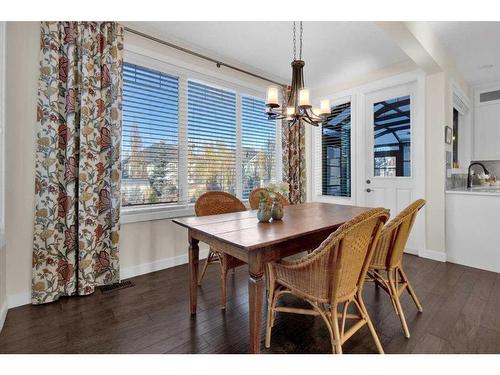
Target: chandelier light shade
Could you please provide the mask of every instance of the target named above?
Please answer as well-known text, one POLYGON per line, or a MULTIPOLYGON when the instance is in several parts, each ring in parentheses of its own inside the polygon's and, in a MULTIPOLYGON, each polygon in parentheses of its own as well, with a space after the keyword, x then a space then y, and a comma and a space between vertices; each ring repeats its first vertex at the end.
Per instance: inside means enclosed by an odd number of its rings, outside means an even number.
POLYGON ((279 99, 279 89, 275 86, 268 87, 266 102, 267 112, 269 119, 285 119, 291 127, 298 122, 303 121, 312 125, 317 126, 323 122, 327 121, 331 115, 331 109, 329 100, 325 99, 320 101, 320 108, 313 108, 311 102, 309 89, 304 87, 304 79, 303 70, 305 63, 302 59, 302 41, 303 29, 302 22, 299 22, 300 31, 299 44, 299 56, 297 60, 296 47, 296 22, 293 23, 293 60, 291 64, 292 70, 292 76, 291 85, 287 87, 286 104, 286 108, 280 108, 279 99))

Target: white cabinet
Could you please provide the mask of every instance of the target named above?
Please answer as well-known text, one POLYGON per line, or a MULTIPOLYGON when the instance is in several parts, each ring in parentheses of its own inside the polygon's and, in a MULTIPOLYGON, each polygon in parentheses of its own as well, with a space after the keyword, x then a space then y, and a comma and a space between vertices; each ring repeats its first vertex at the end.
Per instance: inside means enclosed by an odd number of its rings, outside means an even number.
POLYGON ((480 89, 475 91, 473 146, 473 160, 500 160, 500 85, 496 85, 480 89))
POLYGON ((492 193, 473 193, 450 191, 446 192, 446 249, 447 261, 472 267, 495 272, 500 272, 500 233, 499 229, 500 215, 500 195, 492 193))

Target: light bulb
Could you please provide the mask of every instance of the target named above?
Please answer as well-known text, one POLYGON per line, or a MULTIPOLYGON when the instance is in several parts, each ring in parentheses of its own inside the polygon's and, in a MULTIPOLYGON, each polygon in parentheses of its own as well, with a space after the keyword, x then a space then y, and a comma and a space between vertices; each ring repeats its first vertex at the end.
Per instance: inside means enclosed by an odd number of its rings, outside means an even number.
POLYGON ((267 95, 266 104, 271 105, 278 105, 278 88, 273 86, 270 86, 267 91, 267 95))
POLYGON ((304 107, 310 107, 311 105, 310 98, 310 94, 309 90, 304 88, 304 89, 299 90, 299 106, 304 107))
POLYGON ((330 101, 328 99, 324 99, 320 101, 320 107, 319 114, 322 115, 326 115, 331 113, 330 101))

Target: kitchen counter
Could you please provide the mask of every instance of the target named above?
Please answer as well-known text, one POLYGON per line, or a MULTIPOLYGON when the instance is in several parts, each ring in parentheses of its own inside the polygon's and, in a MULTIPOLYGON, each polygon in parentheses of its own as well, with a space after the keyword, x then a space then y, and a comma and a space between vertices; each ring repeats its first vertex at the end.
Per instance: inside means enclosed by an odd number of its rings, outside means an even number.
POLYGON ((471 188, 457 188, 446 190, 446 194, 458 194, 475 195, 496 196, 500 196, 500 186, 475 186, 471 188))

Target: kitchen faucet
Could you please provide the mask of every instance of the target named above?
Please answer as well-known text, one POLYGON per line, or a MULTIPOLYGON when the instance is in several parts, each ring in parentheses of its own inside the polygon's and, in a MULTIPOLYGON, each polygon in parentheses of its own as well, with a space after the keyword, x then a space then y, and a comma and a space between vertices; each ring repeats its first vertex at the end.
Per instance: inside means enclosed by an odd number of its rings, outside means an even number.
POLYGON ((489 174, 489 172, 483 164, 479 162, 473 162, 469 165, 468 170, 467 187, 467 188, 471 188, 472 187, 471 174, 471 167, 474 165, 478 165, 482 167, 484 171, 485 174, 489 174))

